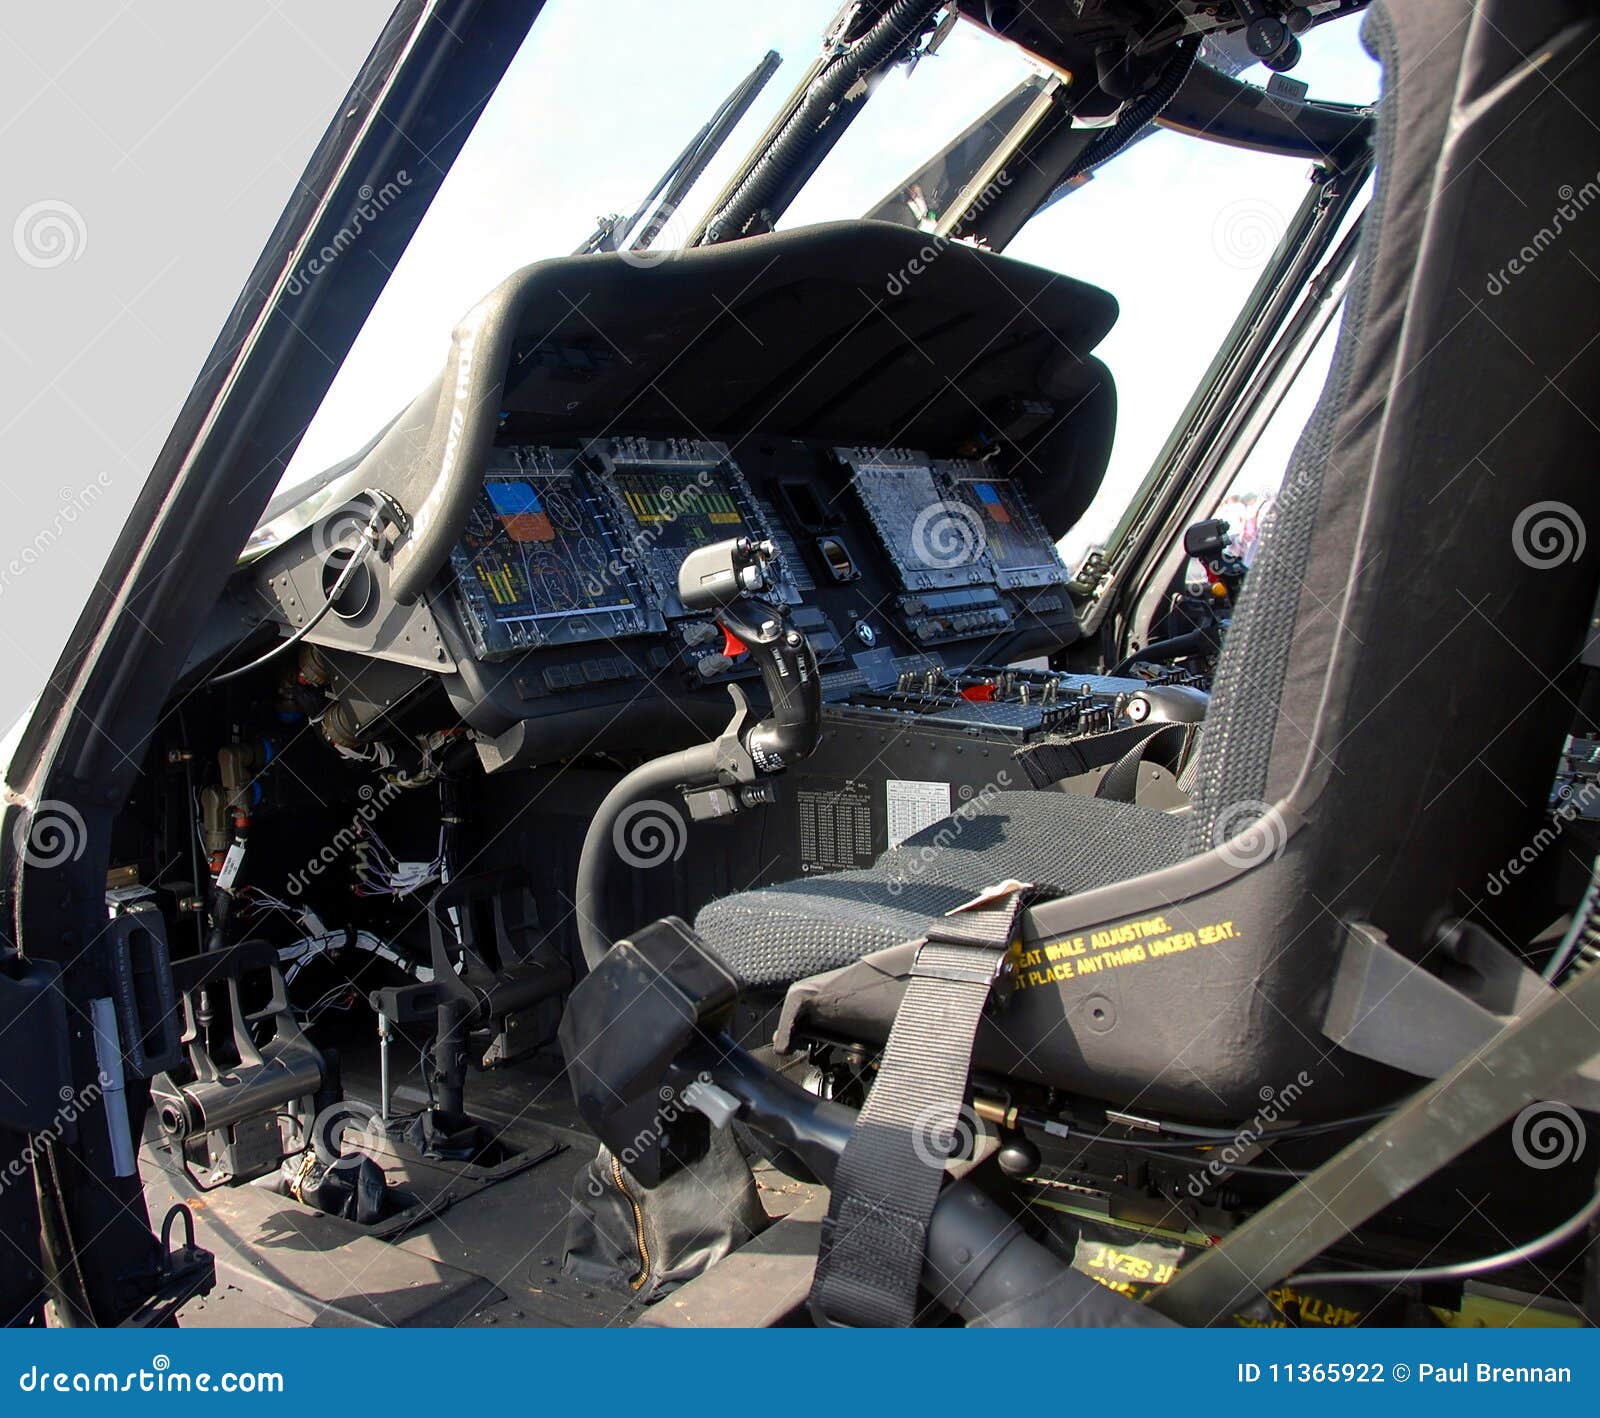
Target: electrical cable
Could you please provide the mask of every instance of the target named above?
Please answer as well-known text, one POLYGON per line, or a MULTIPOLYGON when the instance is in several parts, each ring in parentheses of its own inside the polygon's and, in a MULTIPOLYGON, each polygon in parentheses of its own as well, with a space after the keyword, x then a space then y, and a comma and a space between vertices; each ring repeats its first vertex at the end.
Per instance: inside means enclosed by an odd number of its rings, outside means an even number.
POLYGON ((394 515, 384 501, 379 500, 363 530, 360 538, 331 588, 323 605, 305 624, 257 658, 242 666, 212 675, 203 683, 207 685, 222 684, 254 671, 299 643, 314 630, 334 607, 356 573, 366 562, 369 556, 378 546, 384 523, 394 515))
MULTIPOLYGON (((1196 1135, 1186 1138, 1168 1138, 1132 1139, 1116 1137, 1106 1133, 1069 1132, 1064 1140, 1118 1146, 1129 1146, 1162 1151, 1190 1151, 1206 1149, 1238 1141, 1249 1130, 1247 1125, 1230 1131, 1216 1130, 1194 1130, 1196 1135)), ((1388 1116, 1392 1109, 1380 1109, 1343 1118, 1312 1123, 1290 1125, 1282 1129, 1262 1133, 1254 1140, 1265 1148, 1280 1142, 1325 1134, 1356 1125, 1373 1122, 1388 1116)), ((1162 1122, 1161 1129, 1168 1132, 1192 1131, 1184 1125, 1162 1122)), ((1044 1127, 1043 1121, 1024 1116, 1024 1121, 1044 1127)))
POLYGON ((1583 953, 1585 948, 1592 952, 1594 943, 1600 936, 1596 928, 1596 918, 1600 908, 1600 858, 1597 858, 1591 869, 1590 882, 1567 930, 1543 971, 1543 978, 1551 984, 1558 983, 1575 957, 1583 953))
POLYGON ((1524 1262, 1558 1246, 1580 1234, 1600 1213, 1600 1191, 1585 1206, 1567 1220, 1542 1236, 1493 1255, 1447 1265, 1388 1271, 1342 1271, 1310 1272, 1290 1277, 1285 1283, 1297 1285, 1348 1283, 1395 1285, 1418 1281, 1427 1282, 1466 1279, 1488 1271, 1502 1269, 1524 1262))

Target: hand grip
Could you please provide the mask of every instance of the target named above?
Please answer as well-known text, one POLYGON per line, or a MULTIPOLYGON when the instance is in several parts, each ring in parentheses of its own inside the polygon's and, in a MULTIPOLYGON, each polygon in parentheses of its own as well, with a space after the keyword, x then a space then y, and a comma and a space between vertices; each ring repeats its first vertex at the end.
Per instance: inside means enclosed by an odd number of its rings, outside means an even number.
POLYGON ((750 730, 744 744, 759 770, 772 773, 812 753, 820 735, 821 685, 814 651, 805 636, 786 621, 781 612, 745 597, 719 608, 716 618, 725 631, 741 642, 758 666, 773 712, 750 730))

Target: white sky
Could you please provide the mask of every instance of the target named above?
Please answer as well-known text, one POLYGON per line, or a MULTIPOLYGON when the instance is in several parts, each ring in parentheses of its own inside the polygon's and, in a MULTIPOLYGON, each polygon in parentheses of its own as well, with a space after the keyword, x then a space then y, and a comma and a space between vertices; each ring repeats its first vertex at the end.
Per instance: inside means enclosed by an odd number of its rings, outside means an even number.
MULTIPOLYGON (((453 324, 505 274, 536 259, 571 253, 606 212, 631 212, 713 108, 771 47, 785 62, 682 208, 691 226, 814 56, 839 0, 793 0, 760 8, 735 0, 550 0, 470 138, 337 377, 283 482, 292 485, 353 451, 439 371, 453 324)), ((1006 254, 1101 285, 1118 297, 1122 317, 1097 352, 1111 368, 1119 390, 1119 423, 1111 464, 1094 507, 1062 542, 1069 564, 1109 530, 1150 464, 1306 189, 1307 163, 1252 154, 1163 132, 1146 139, 1085 187, 1028 224, 1006 254)), ((799 198, 781 225, 859 216, 1030 72, 1019 51, 963 23, 934 57, 889 76, 799 198)), ((1356 23, 1345 20, 1310 33, 1296 77, 1310 83, 1312 96, 1361 102, 1376 96, 1377 68, 1359 47, 1356 23)), ((1252 461, 1257 480, 1275 483, 1320 386, 1332 343, 1326 339, 1252 461)), ((685 231, 669 223, 663 244, 680 242, 685 231)))

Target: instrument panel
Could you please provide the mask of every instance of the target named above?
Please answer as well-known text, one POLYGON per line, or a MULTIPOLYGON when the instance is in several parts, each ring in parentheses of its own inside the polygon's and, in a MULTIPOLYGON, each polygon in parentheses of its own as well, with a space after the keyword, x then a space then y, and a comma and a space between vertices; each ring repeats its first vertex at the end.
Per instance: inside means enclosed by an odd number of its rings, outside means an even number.
MULTIPOLYGON (((866 556, 878 557, 887 593, 870 596, 872 610, 895 621, 916 648, 1010 631, 1022 609, 1064 610, 1064 595, 1037 606, 1004 593, 1066 584, 1070 576, 1021 483, 973 460, 938 460, 910 449, 796 448, 784 460, 784 472, 761 498, 726 444, 699 439, 620 437, 589 440, 575 447, 512 446, 493 449, 465 535, 452 553, 453 594, 475 654, 492 662, 544 647, 668 634, 702 680, 733 670, 706 618, 687 613, 676 593, 677 567, 695 547, 739 535, 779 546, 777 597, 795 608, 830 598, 816 594, 859 580, 866 556)), ((841 644, 841 629, 813 611, 807 628, 823 634, 823 660, 841 644)), ((863 615, 850 611, 858 648, 872 648, 876 633, 863 615)))
POLYGON ((495 450, 461 542, 452 554, 456 593, 474 650, 489 661, 545 645, 619 638, 664 628, 660 616, 651 610, 643 588, 624 557, 610 518, 604 514, 572 450, 511 448, 495 450))
POLYGON ((741 535, 776 546, 777 599, 816 650, 826 697, 833 701, 890 688, 906 676, 1049 652, 1078 634, 1063 565, 1023 485, 980 460, 938 459, 909 449, 864 450, 821 441, 753 435, 736 445, 692 437, 599 436, 558 445, 504 443, 490 450, 463 534, 453 550, 437 606, 441 632, 455 654, 442 682, 491 771, 657 734, 667 739, 720 726, 728 711, 723 685, 755 677, 755 669, 707 614, 687 611, 676 594, 678 565, 695 547, 741 535))

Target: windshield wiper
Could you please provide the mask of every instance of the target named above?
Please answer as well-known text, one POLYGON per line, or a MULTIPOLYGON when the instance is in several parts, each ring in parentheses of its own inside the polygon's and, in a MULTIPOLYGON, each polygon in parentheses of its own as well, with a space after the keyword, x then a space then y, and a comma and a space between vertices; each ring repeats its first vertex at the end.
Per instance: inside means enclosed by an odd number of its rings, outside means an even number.
POLYGON ((618 213, 601 219, 599 226, 573 253, 579 255, 620 250, 645 250, 655 241, 681 201, 728 138, 782 62, 780 53, 770 49, 753 70, 739 83, 667 169, 631 217, 624 220, 618 213))

